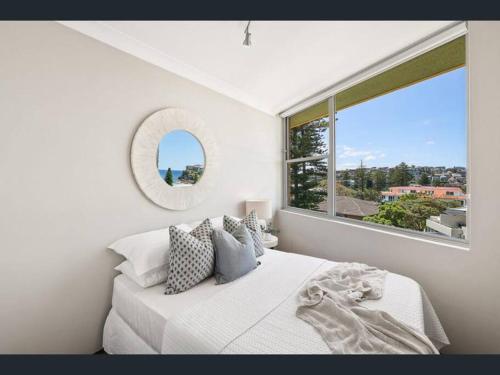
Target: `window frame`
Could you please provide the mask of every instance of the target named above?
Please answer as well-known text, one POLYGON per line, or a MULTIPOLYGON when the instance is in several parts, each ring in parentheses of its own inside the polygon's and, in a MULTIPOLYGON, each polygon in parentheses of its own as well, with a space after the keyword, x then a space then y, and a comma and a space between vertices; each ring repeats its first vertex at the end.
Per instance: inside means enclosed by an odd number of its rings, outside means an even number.
POLYGON ((470 220, 471 203, 470 184, 470 146, 469 85, 469 40, 466 27, 464 32, 454 34, 450 38, 449 32, 451 28, 441 33, 447 37, 443 37, 440 43, 433 42, 431 49, 427 44, 434 38, 439 38, 440 35, 435 35, 422 43, 418 53, 414 51, 416 45, 400 53, 405 58, 400 58, 397 64, 394 63, 395 55, 377 64, 376 74, 373 67, 350 77, 348 85, 342 84, 337 85, 328 91, 328 95, 320 94, 315 101, 309 99, 306 106, 302 103, 291 109, 282 113, 283 137, 283 203, 282 208, 288 211, 320 218, 364 228, 412 238, 446 244, 468 250, 471 239, 470 220), (465 92, 466 146, 466 166, 467 170, 466 181, 467 190, 465 197, 467 207, 466 222, 466 239, 449 238, 430 232, 422 232, 406 228, 401 228, 338 216, 335 211, 336 183, 336 155, 335 96, 339 93, 416 57, 462 36, 465 36, 465 92), (329 136, 328 154, 301 158, 289 159, 289 117, 325 100, 328 100, 329 136), (294 207, 289 205, 289 192, 288 167, 289 163, 321 159, 326 157, 328 161, 328 181, 327 208, 326 212, 294 207), (409 50, 414 50, 410 57, 406 54, 409 50))

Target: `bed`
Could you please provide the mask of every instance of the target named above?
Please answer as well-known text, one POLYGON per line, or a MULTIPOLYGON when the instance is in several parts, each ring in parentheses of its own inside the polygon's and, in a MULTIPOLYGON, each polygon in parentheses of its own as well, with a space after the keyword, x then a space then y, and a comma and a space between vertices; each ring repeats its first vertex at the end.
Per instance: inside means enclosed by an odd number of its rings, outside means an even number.
MULTIPOLYGON (((104 326, 103 341, 104 350, 110 354, 331 354, 330 350, 313 327, 295 316, 297 292, 304 283, 316 274, 334 266, 335 262, 313 257, 267 249, 265 255, 259 258, 261 265, 255 270, 231 283, 216 285, 213 278, 208 279, 186 292, 174 295, 164 295, 164 284, 144 289, 122 274, 114 279, 112 306, 104 326)), ((386 278, 383 299, 361 302, 367 307, 386 311, 396 318, 427 335, 438 349, 450 343, 428 299, 418 283, 411 279, 394 273, 389 273, 386 278)))

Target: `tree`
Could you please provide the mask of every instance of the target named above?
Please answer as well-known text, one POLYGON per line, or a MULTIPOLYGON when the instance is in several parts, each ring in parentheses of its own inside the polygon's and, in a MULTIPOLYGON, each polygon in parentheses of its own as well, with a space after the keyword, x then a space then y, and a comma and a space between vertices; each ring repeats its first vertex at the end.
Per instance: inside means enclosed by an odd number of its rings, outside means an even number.
POLYGON ((349 172, 346 170, 345 169, 342 173, 342 184, 345 186, 349 186, 350 176, 349 172))
POLYGON ((372 178, 369 174, 366 179, 366 188, 369 189, 373 189, 374 183, 372 178))
POLYGON ((432 186, 436 187, 443 186, 444 186, 444 183, 440 180, 439 176, 438 178, 434 178, 432 181, 432 186))
POLYGON ((426 226, 426 220, 431 216, 436 216, 445 211, 449 207, 453 207, 458 204, 452 201, 450 202, 431 198, 426 196, 414 194, 405 194, 396 201, 385 203, 379 206, 379 212, 375 215, 364 217, 363 220, 376 223, 395 226, 396 227, 411 229, 419 231, 423 231, 426 226))
POLYGON ((372 201, 379 201, 380 199, 380 192, 373 189, 368 189, 368 188, 361 192, 361 194, 360 199, 372 201))
MULTIPOLYGON (((327 161, 325 157, 324 159, 315 160, 304 162, 291 163, 289 171, 290 175, 290 194, 289 198, 291 206, 306 209, 318 210, 322 202, 326 201, 327 197, 327 161)), ((304 125, 295 127, 290 129, 290 157, 297 158, 313 155, 321 155, 327 153, 327 148, 324 135, 328 127, 328 121, 324 117, 323 119, 315 120, 304 125)))
POLYGON ((361 159, 360 166, 356 169, 355 176, 355 184, 356 188, 362 190, 360 191, 364 191, 366 183, 367 176, 365 168, 363 164, 363 162, 361 159))
POLYGON ((375 190, 380 191, 382 191, 386 189, 387 185, 386 175, 383 170, 378 170, 375 172, 374 181, 375 179, 374 184, 375 190))
POLYGON ((167 171, 165 178, 166 183, 171 186, 173 186, 173 174, 171 168, 168 168, 167 171))
POLYGON ((336 184, 336 191, 335 191, 337 196, 341 196, 356 197, 357 193, 359 193, 359 192, 355 190, 345 186, 342 184, 338 182, 336 184))
POLYGON ((409 170, 409 166, 403 162, 390 170, 389 175, 389 182, 391 186, 408 186, 411 181, 413 177, 409 170))
POLYGON ((422 173, 418 181, 420 185, 428 185, 430 184, 430 180, 429 176, 425 173, 422 173))

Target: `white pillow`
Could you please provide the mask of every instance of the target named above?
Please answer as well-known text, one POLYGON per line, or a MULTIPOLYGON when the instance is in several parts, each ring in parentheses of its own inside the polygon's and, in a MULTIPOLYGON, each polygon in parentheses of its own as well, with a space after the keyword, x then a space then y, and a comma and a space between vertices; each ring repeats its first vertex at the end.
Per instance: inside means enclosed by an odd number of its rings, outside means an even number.
MULTIPOLYGON (((161 266, 168 265, 169 261, 170 239, 168 228, 142 233, 126 237, 112 243, 108 248, 125 257, 130 263, 134 270, 136 275, 140 276, 149 271, 161 266)), ((192 228, 185 224, 181 224, 176 227, 189 232, 192 228)))
POLYGON ((141 275, 137 275, 134 270, 130 261, 126 260, 115 267, 115 271, 116 270, 124 274, 131 279, 136 283, 142 287, 147 288, 164 282, 167 280, 168 272, 168 264, 157 267, 141 275))
MULTIPOLYGON (((222 229, 223 227, 223 216, 218 216, 220 217, 210 218, 210 219, 213 229, 222 229)), ((199 220, 201 221, 197 221, 186 224, 184 224, 188 226, 192 229, 189 230, 191 230, 195 228, 203 222, 203 220, 199 220)))
POLYGON ((211 222, 213 229, 223 229, 223 216, 218 216, 220 217, 211 218, 211 222))

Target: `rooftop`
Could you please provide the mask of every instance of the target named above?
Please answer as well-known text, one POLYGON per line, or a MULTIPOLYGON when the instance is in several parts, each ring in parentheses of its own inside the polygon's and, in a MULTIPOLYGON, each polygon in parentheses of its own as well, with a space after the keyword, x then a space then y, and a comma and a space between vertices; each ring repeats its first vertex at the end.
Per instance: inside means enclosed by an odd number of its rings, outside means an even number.
POLYGON ((464 199, 465 195, 461 188, 456 186, 452 187, 440 187, 428 186, 413 185, 409 186, 400 186, 390 187, 388 191, 381 192, 382 195, 387 196, 400 196, 406 194, 410 191, 414 191, 417 193, 432 193, 432 197, 442 199, 464 199), (447 195, 447 192, 453 193, 455 195, 447 195))
MULTIPOLYGON (((377 202, 362 200, 357 198, 346 196, 336 196, 335 209, 336 207, 336 213, 341 215, 362 217, 377 214, 378 212, 378 204, 377 202)), ((320 210, 326 211, 326 202, 322 202, 320 205, 320 210)))

